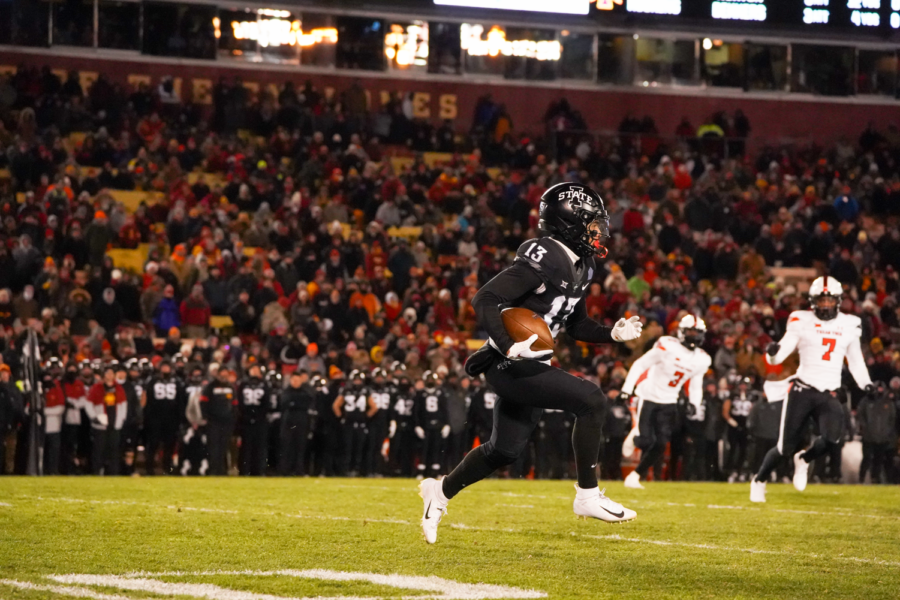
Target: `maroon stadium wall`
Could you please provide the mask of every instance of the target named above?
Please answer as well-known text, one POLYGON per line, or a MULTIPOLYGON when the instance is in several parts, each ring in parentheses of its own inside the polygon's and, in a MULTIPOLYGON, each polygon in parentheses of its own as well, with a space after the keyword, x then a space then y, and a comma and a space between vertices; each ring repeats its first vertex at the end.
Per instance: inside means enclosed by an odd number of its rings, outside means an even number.
POLYGON ((516 131, 543 134, 542 116, 551 102, 565 96, 583 114, 592 130, 615 130, 625 114, 652 115, 662 135, 671 135, 684 115, 697 127, 717 111, 732 112, 739 107, 748 115, 753 128, 750 136, 755 140, 771 142, 799 140, 827 143, 845 137, 855 140, 870 120, 882 128, 893 122, 900 122, 900 104, 890 100, 870 100, 863 97, 832 99, 778 94, 767 100, 760 94, 698 92, 694 90, 638 90, 607 88, 587 89, 540 83, 489 82, 443 76, 391 77, 387 74, 327 74, 303 71, 298 68, 250 64, 230 65, 140 57, 117 59, 8 51, 0 53, 0 72, 9 72, 19 65, 38 66, 48 65, 59 71, 79 70, 86 89, 99 72, 105 73, 112 80, 127 85, 145 81, 153 85, 166 75, 175 77, 183 99, 205 104, 211 104, 211 87, 219 77, 238 77, 252 90, 279 85, 292 78, 298 86, 307 80, 326 93, 343 90, 357 80, 369 93, 373 110, 378 110, 388 93, 414 92, 417 115, 435 120, 444 118, 459 119, 460 128, 468 128, 477 98, 489 92, 496 101, 507 105, 516 131))

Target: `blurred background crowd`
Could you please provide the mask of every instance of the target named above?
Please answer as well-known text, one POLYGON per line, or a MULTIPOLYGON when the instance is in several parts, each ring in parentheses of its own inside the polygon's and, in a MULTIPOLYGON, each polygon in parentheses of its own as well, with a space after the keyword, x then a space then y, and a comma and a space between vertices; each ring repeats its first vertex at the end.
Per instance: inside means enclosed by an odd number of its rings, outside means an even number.
MULTIPOLYGON (((311 85, 286 82, 277 94, 251 92, 238 81, 218 81, 210 111, 179 100, 168 82, 126 90, 102 77, 84 90, 75 72, 65 81, 50 71, 22 68, 0 83, 0 94, 15 98, 0 122, 0 166, 9 172, 0 182, 0 472, 28 472, 29 448, 39 445, 44 473, 105 473, 419 475, 445 471, 490 430, 493 393, 462 375, 464 357, 483 340, 470 302, 478 288, 510 263, 518 246, 536 235, 538 200, 547 186, 577 180, 598 190, 607 204, 613 236, 586 300, 590 316, 609 325, 622 316, 640 315, 645 323, 643 337, 627 344, 589 346, 561 336, 553 360, 567 370, 598 382, 614 400, 631 363, 689 312, 703 316, 710 328, 703 347, 713 358, 702 412, 687 414, 654 478, 745 480, 777 437, 780 405, 765 402, 760 386, 766 378, 787 378, 793 366, 769 368, 762 358, 767 342, 780 339, 789 312, 806 306, 805 286, 825 271, 844 284, 843 311, 862 316, 864 353, 873 379, 886 383, 882 394, 868 399, 846 379, 847 442, 862 443, 862 479, 897 483, 900 230, 900 136, 896 127, 867 127, 856 141, 829 146, 747 148, 750 124, 741 112, 713 115, 697 128, 685 120, 672 137, 659 135, 651 117, 627 117, 616 136, 578 135, 583 116, 563 98, 548 108, 543 140, 517 134, 508 109, 482 97, 470 123, 445 122, 437 127, 412 116, 411 98, 399 95, 374 114, 358 84, 327 96, 311 85), (121 251, 140 252, 139 266, 115 262, 121 251), (148 192, 140 203, 123 202, 121 191, 148 192)), ((547 412, 528 454, 508 472, 513 477, 564 477, 569 473, 571 416, 547 412)), ((608 421, 600 473, 609 479, 622 477, 621 441, 631 428, 630 407, 614 402, 608 421)), ((841 481, 841 456, 832 456, 815 467, 819 480, 841 481)))

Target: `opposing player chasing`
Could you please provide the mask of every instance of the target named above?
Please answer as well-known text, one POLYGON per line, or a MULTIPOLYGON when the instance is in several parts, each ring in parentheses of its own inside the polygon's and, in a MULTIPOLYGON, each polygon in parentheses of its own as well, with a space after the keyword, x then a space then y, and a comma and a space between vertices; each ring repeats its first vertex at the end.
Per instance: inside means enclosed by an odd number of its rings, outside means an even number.
MULTIPOLYGON (((635 396, 638 402, 636 423, 623 444, 623 456, 631 456, 636 446, 643 451, 638 467, 628 475, 624 482, 625 488, 644 489, 640 481, 661 458, 678 422, 677 404, 679 392, 683 386, 688 385, 688 397, 695 410, 703 403, 703 378, 712 362, 709 356, 699 345, 703 343, 707 327, 703 320, 689 313, 680 320, 676 337, 662 336, 652 349, 634 362, 622 387, 622 393, 635 396)), ((654 473, 655 479, 660 479, 661 473, 654 473)))
POLYGON ((519 248, 514 263, 482 287, 472 301, 480 325, 491 336, 487 343, 466 360, 466 372, 474 378, 482 373, 497 395, 490 440, 472 450, 449 475, 441 480, 427 478, 419 485, 424 504, 422 527, 427 543, 435 543, 438 525, 450 500, 466 487, 484 479, 498 469, 514 463, 527 444, 545 408, 571 411, 576 417, 572 439, 577 472, 576 495, 573 508, 576 515, 614 522, 633 520, 637 514, 606 497, 597 485, 596 466, 608 399, 596 385, 548 364, 553 350, 535 351, 531 349, 537 334, 515 344, 504 327, 500 310, 511 307, 525 307, 543 318, 555 339, 562 326, 576 340, 592 343, 622 342, 640 337, 642 326, 638 318, 620 319, 612 329, 587 318, 584 297, 594 275, 594 256, 607 254, 600 241, 609 236, 607 212, 599 195, 588 187, 563 182, 548 189, 541 198, 539 227, 547 237, 529 240, 519 248))
POLYGON ((767 361, 774 365, 780 364, 797 349, 801 362, 783 405, 777 445, 767 453, 757 474, 751 483, 750 501, 765 502, 766 482, 782 456, 793 456, 794 466, 793 485, 799 492, 806 488, 809 462, 828 452, 830 445, 839 443, 843 430, 844 414, 837 392, 841 385, 842 368, 845 357, 851 374, 859 387, 870 393, 874 388, 860 348, 861 322, 859 317, 838 312, 842 293, 841 283, 831 277, 819 277, 810 286, 809 297, 812 310, 794 311, 789 317, 785 334, 779 343, 772 342, 767 349, 767 361), (810 448, 797 453, 797 446, 802 442, 804 425, 811 415, 818 421, 819 436, 810 448))

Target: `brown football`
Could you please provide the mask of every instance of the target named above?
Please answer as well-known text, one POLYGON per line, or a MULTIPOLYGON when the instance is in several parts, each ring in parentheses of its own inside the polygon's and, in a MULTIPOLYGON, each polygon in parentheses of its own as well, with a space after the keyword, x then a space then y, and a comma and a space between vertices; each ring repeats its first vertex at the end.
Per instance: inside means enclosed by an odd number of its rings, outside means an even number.
POLYGON ((545 321, 538 315, 529 309, 516 307, 504 309, 501 313, 503 323, 512 340, 517 343, 527 339, 534 334, 538 334, 538 339, 532 344, 531 349, 535 351, 554 350, 555 343, 549 328, 545 321))

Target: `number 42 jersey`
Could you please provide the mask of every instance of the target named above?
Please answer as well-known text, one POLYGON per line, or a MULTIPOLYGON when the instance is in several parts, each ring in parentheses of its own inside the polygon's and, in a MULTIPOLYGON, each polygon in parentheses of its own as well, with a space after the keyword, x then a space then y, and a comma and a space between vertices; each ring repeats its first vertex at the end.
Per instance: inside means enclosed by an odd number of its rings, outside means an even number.
POLYGON ((624 393, 633 394, 642 399, 661 404, 677 404, 679 392, 685 384, 688 384, 688 398, 693 405, 698 406, 702 403, 702 378, 712 363, 708 354, 700 348, 690 350, 674 337, 664 336, 659 339, 651 350, 634 362, 622 387, 624 393))
POLYGON ((845 357, 849 369, 859 387, 864 389, 871 381, 860 346, 861 322, 859 317, 838 312, 837 318, 826 321, 817 318, 812 311, 794 311, 789 317, 785 334, 779 343, 781 347, 774 357, 765 356, 770 364, 778 365, 796 350, 800 358, 800 365, 796 374, 796 378, 820 391, 835 390, 841 386, 841 374, 845 357))

